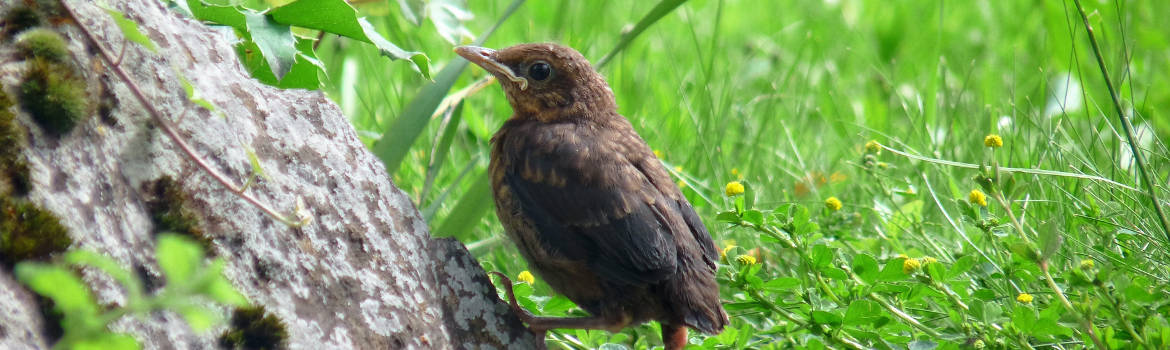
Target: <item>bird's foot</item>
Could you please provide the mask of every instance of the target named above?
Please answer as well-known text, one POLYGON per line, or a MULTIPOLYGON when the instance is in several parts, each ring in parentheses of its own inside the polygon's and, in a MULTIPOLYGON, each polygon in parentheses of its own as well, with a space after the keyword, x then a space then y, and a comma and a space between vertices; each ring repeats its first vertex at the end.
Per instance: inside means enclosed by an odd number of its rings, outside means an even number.
POLYGON ((530 325, 529 329, 535 333, 540 339, 543 339, 547 328, 542 329, 535 326, 534 322, 537 318, 536 316, 527 310, 519 306, 513 290, 513 284, 509 277, 499 272, 493 271, 488 273, 495 275, 500 278, 503 285, 509 306, 509 307, 518 317, 523 322, 530 325))

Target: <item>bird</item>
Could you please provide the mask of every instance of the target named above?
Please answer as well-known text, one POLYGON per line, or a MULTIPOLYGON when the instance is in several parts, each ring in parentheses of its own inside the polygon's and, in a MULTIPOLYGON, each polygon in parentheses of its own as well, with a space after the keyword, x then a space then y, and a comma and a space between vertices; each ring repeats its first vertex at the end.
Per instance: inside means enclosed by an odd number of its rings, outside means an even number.
POLYGON ((473 46, 457 46, 456 53, 492 74, 499 82, 514 113, 492 137, 489 174, 497 214, 504 229, 536 275, 588 313, 588 317, 537 317, 517 305, 506 276, 504 282, 511 309, 541 338, 548 329, 594 329, 614 332, 650 321, 660 322, 665 349, 681 349, 688 343, 688 327, 709 335, 718 334, 730 322, 720 300, 716 275, 718 251, 707 228, 647 143, 637 133, 629 121, 618 112, 614 94, 602 75, 575 49, 555 43, 528 43, 497 50, 473 46))

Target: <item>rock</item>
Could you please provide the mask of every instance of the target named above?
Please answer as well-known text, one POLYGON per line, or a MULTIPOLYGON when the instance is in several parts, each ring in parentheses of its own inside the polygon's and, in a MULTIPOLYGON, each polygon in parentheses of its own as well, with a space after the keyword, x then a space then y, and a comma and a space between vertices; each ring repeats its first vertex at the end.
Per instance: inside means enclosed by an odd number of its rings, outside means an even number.
MULTIPOLYGON (((148 286, 164 284, 153 254, 155 233, 146 204, 151 181, 168 175, 178 180, 212 244, 212 253, 227 260, 226 276, 254 303, 261 304, 287 324, 290 348, 323 349, 474 348, 533 348, 541 345, 497 297, 482 268, 458 241, 431 238, 426 224, 406 194, 391 184, 382 164, 363 145, 339 108, 319 91, 281 90, 252 80, 240 64, 232 45, 237 39, 229 28, 207 26, 167 9, 163 2, 152 0, 124 0, 111 5, 135 21, 160 48, 154 54, 126 40, 111 18, 91 1, 68 2, 101 44, 116 55, 127 44, 121 64, 153 104, 208 164, 239 185, 252 173, 247 150, 252 149, 269 177, 247 191, 280 211, 292 212, 299 198, 314 219, 306 226, 295 228, 282 224, 226 189, 201 169, 162 132, 120 79, 104 66, 78 27, 67 23, 54 28, 67 39, 72 61, 88 84, 92 98, 110 98, 116 107, 108 117, 88 117, 71 132, 56 138, 41 129, 20 110, 17 121, 28 130, 26 156, 32 172, 32 190, 27 199, 59 215, 75 242, 72 248, 96 251, 147 277, 148 286), (178 75, 183 75, 218 110, 212 113, 188 101, 178 75)), ((0 270, 0 349, 48 348, 41 313, 32 293, 16 282, 9 269, 0 270)), ((196 334, 175 313, 161 312, 139 318, 127 317, 113 324, 114 331, 131 333, 147 348, 213 348, 224 327, 196 334)), ((12 48, 0 48, 0 81, 12 96, 24 67, 12 48)), ((102 304, 124 302, 125 294, 109 277, 87 270, 84 275, 102 304)), ((227 318, 231 310, 212 305, 227 318)))

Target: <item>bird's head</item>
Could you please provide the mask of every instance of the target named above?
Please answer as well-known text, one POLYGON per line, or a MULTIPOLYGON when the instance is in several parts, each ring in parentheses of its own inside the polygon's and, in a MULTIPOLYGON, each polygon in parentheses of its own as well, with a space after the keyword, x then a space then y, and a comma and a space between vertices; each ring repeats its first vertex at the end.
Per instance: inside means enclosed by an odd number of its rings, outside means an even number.
POLYGON ((461 56, 487 70, 499 80, 517 117, 550 121, 566 118, 583 117, 617 111, 613 93, 602 77, 578 51, 555 43, 517 45, 499 50, 470 46, 457 47, 455 51, 461 56))

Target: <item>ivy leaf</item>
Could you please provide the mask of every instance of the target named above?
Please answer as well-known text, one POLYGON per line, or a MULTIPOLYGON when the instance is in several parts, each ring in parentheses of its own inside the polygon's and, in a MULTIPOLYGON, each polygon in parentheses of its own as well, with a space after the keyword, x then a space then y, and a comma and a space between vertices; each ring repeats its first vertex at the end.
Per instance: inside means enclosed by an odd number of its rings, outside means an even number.
POLYGON ((300 0, 273 9, 267 13, 275 22, 286 25, 319 30, 372 44, 386 57, 396 60, 400 59, 411 61, 414 65, 414 69, 419 72, 427 79, 431 79, 429 68, 429 59, 420 52, 406 51, 390 42, 377 32, 373 26, 364 18, 357 16, 357 11, 343 0, 300 0))
POLYGON ((252 42, 256 45, 277 80, 281 80, 292 69, 297 51, 294 38, 290 26, 273 21, 263 14, 249 11, 244 13, 247 29, 252 42))

